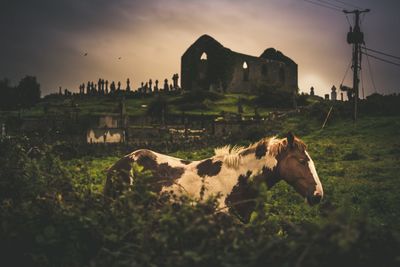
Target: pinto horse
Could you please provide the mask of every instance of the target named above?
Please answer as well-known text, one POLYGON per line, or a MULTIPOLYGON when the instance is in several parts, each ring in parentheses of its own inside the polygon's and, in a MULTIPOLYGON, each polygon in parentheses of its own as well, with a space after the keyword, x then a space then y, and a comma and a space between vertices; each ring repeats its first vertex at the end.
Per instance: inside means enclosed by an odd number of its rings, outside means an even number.
POLYGON ((252 182, 258 183, 265 182, 269 189, 283 179, 312 205, 319 203, 323 196, 323 189, 312 159, 306 150, 306 144, 289 132, 286 138, 280 139, 275 137, 265 138, 247 147, 234 147, 226 146, 222 148, 216 149, 213 157, 198 161, 189 161, 161 154, 145 149, 137 150, 123 157, 109 168, 106 183, 104 189, 104 195, 115 198, 115 183, 132 185, 134 179, 131 172, 132 164, 135 163, 150 171, 158 183, 154 189, 157 193, 168 192, 178 195, 186 194, 192 197, 199 199, 202 193, 205 198, 214 195, 219 195, 218 204, 220 209, 227 209, 240 217, 243 221, 248 221, 251 213, 255 207, 255 202, 251 201, 257 196, 256 186, 251 186, 252 182))

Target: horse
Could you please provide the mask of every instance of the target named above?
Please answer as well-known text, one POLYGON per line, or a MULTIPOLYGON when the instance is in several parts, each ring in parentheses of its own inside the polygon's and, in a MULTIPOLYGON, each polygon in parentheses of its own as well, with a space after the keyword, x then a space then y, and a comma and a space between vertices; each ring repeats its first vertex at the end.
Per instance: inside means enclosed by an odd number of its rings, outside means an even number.
POLYGON ((123 157, 108 169, 107 178, 104 188, 104 195, 114 198, 116 194, 114 183, 133 185, 134 179, 131 170, 134 163, 151 172, 157 182, 153 190, 160 195, 164 192, 169 192, 179 196, 186 194, 191 197, 199 199, 218 195, 218 210, 226 209, 244 221, 248 221, 252 212, 255 208, 256 202, 252 201, 257 195, 257 188, 254 184, 265 183, 269 189, 281 180, 285 181, 297 191, 311 206, 319 203, 323 197, 323 188, 315 167, 314 163, 306 149, 305 143, 290 132, 285 138, 267 137, 247 147, 227 146, 215 149, 215 155, 209 158, 197 161, 190 161, 162 154, 146 149, 139 149, 123 157))

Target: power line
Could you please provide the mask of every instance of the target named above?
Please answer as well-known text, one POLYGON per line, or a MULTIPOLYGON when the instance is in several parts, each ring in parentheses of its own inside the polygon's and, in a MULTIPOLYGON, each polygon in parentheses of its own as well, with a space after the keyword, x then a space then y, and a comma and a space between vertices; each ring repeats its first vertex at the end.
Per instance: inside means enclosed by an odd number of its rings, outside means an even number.
POLYGON ((349 70, 351 66, 352 61, 351 59, 346 70, 343 78, 341 84, 342 85, 344 81, 345 80, 349 70))
MULTIPOLYGON (((366 54, 367 58, 367 61, 369 70, 369 74, 371 81, 372 84, 374 88, 376 94, 377 92, 376 86, 375 82, 374 77, 372 73, 372 70, 368 54, 366 54)), ((363 48, 366 49, 366 47, 363 48)))
POLYGON ((336 0, 332 0, 338 3, 339 3, 355 8, 362 9, 364 9, 356 5, 350 3, 344 2, 346 1, 336 0))
POLYGON ((310 0, 303 0, 303 1, 316 5, 327 8, 333 10, 340 12, 343 12, 340 9, 332 7, 332 6, 325 5, 323 4, 318 2, 314 2, 310 0))
POLYGON ((365 52, 361 52, 364 54, 368 56, 384 62, 397 66, 399 66, 400 68, 400 63, 398 63, 384 59, 378 57, 367 53, 365 52))
POLYGON ((337 8, 341 10, 345 8, 345 7, 333 4, 331 2, 324 0, 317 0, 317 1, 322 3, 326 5, 328 5, 332 7, 337 8))
POLYGON ((364 88, 364 80, 363 69, 360 70, 361 81, 361 85, 362 89, 363 99, 365 99, 364 88))
POLYGON ((400 61, 400 57, 388 54, 388 53, 381 52, 373 49, 370 49, 364 46, 363 48, 366 50, 377 53, 383 55, 388 56, 386 57, 391 57, 397 59, 399 59, 400 61))
POLYGON ((363 13, 360 21, 360 25, 362 25, 366 14, 364 13, 363 13))
POLYGON ((345 14, 346 19, 350 27, 352 27, 352 26, 347 14, 345 14))

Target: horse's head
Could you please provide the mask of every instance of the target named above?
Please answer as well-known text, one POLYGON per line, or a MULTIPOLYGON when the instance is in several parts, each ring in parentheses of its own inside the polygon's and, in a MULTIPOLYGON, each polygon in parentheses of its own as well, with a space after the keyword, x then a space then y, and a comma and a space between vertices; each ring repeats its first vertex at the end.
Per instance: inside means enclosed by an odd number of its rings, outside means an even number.
POLYGON ((276 168, 277 174, 279 178, 284 180, 289 184, 300 194, 307 199, 307 202, 311 205, 318 204, 321 200, 323 196, 323 188, 315 168, 314 163, 310 156, 306 150, 306 145, 291 133, 288 133, 286 140, 284 138, 282 148, 277 156, 277 160, 278 160, 276 168))

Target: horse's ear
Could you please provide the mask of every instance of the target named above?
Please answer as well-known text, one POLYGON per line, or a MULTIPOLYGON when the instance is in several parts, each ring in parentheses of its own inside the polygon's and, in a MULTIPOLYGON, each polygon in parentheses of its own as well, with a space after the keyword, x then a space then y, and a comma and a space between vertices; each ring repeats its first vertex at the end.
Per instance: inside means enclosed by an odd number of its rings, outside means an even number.
POLYGON ((287 137, 288 144, 290 148, 293 148, 294 144, 294 140, 295 138, 292 132, 288 132, 287 137))

